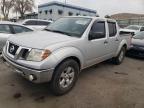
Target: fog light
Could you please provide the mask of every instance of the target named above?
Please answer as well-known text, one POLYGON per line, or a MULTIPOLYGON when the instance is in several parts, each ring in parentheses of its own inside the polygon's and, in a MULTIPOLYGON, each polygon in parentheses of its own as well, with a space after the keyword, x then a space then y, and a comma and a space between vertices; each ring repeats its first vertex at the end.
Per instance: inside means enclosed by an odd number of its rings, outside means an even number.
POLYGON ((29 77, 28 77, 30 81, 32 81, 36 80, 36 77, 33 75, 29 75, 29 77))

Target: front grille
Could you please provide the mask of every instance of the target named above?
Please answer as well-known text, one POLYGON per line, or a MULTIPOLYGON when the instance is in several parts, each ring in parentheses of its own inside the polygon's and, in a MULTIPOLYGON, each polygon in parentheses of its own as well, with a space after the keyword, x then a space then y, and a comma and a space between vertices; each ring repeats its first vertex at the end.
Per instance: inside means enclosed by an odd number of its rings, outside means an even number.
POLYGON ((10 56, 12 58, 22 60, 26 60, 27 57, 31 49, 29 48, 24 47, 20 46, 17 45, 10 42, 9 43, 7 49, 8 56, 10 56))
POLYGON ((9 53, 14 56, 15 56, 16 53, 19 47, 19 46, 16 45, 12 43, 9 43, 8 52, 9 53))
POLYGON ((26 59, 29 53, 29 49, 27 49, 23 48, 22 50, 21 48, 20 57, 22 59, 26 59))

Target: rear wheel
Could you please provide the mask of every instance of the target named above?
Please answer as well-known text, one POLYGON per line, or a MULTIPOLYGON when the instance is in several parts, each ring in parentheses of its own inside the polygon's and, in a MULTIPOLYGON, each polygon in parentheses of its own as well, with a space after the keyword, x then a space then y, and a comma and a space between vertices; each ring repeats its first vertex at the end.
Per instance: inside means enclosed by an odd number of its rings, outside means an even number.
POLYGON ((126 49, 127 48, 123 47, 122 48, 117 57, 113 58, 113 62, 117 65, 121 64, 123 61, 125 57, 126 49))
POLYGON ((67 60, 61 63, 56 69, 54 73, 53 78, 51 82, 51 90, 53 94, 58 95, 62 95, 70 91, 74 86, 77 80, 79 71, 79 66, 77 62, 71 59, 67 60))

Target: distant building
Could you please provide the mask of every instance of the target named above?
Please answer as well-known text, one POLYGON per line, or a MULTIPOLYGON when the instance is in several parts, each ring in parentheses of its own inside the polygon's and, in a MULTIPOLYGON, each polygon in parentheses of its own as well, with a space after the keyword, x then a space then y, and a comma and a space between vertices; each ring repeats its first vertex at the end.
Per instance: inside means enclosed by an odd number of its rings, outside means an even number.
POLYGON ((140 18, 144 17, 144 14, 140 14, 126 13, 120 13, 112 15, 111 16, 112 18, 118 20, 124 19, 122 20, 127 19, 132 19, 135 18, 133 19, 140 18))
POLYGON ((111 16, 111 18, 116 19, 120 27, 123 27, 121 28, 131 25, 144 25, 144 14, 139 14, 125 13, 118 13, 120 14, 115 14, 111 16))
POLYGON ((85 8, 77 6, 72 5, 59 2, 48 2, 50 3, 43 4, 38 6, 38 17, 39 19, 50 20, 55 20, 63 16, 80 16, 78 15, 85 16, 97 16, 97 11, 95 10, 85 8))

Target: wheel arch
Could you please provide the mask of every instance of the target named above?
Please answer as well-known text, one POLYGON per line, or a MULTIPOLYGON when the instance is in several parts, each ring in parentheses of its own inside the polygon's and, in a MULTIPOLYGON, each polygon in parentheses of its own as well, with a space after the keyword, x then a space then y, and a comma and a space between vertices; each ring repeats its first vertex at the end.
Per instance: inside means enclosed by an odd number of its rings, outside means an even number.
POLYGON ((126 40, 123 40, 119 45, 119 46, 115 55, 115 57, 118 55, 122 48, 123 47, 125 47, 127 51, 128 46, 126 40))
POLYGON ((62 48, 56 51, 53 55, 55 56, 56 60, 54 68, 55 68, 63 62, 69 59, 73 59, 74 60, 78 63, 80 70, 83 68, 84 64, 84 56, 82 52, 78 49, 74 47, 66 47, 62 48))
POLYGON ((70 56, 65 58, 60 62, 58 63, 54 70, 56 70, 58 66, 61 66, 59 65, 66 61, 71 59, 77 62, 79 67, 79 71, 81 68, 81 63, 79 59, 80 58, 78 58, 75 56, 70 56))

